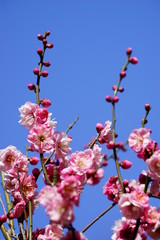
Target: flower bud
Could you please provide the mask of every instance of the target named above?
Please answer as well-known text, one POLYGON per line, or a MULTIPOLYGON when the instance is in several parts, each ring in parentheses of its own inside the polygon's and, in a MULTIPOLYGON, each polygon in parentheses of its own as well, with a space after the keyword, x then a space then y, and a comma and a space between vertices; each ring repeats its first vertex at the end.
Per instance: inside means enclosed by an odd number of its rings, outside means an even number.
POLYGON ((117 86, 115 85, 113 85, 112 88, 114 91, 116 90, 117 86))
POLYGON ((145 104, 145 109, 148 113, 151 109, 151 106, 149 104, 145 104))
POLYGON ((117 103, 119 101, 119 97, 118 96, 114 96, 112 100, 114 102, 112 103, 117 103))
POLYGON ((138 59, 135 57, 131 57, 129 60, 129 62, 133 64, 137 64, 138 63, 138 59))
POLYGON ((42 34, 38 34, 37 36, 38 40, 43 40, 43 38, 42 34))
POLYGON ((41 73, 41 76, 46 77, 48 76, 48 72, 45 70, 44 69, 41 73))
POLYGON ((96 126, 96 130, 98 133, 104 129, 104 127, 101 123, 97 123, 96 126))
POLYGON ((50 100, 45 98, 46 99, 41 99, 40 102, 41 105, 46 108, 50 106, 51 105, 51 101, 50 100))
POLYGON ((115 143, 112 141, 110 141, 110 142, 106 144, 107 148, 109 149, 113 149, 115 147, 115 143))
POLYGON ((38 68, 34 68, 33 71, 33 72, 35 75, 39 75, 39 69, 38 68))
POLYGON ((7 215, 10 220, 14 219, 14 213, 13 212, 9 212, 7 215))
POLYGON ((101 166, 107 166, 108 164, 107 160, 103 160, 101 164, 101 166))
POLYGON ((43 52, 42 49, 38 48, 37 52, 41 57, 43 52))
POLYGON ((0 222, 3 223, 7 221, 7 216, 5 215, 1 215, 0 218, 0 222))
POLYGON ((119 162, 119 166, 120 166, 124 169, 128 169, 132 166, 132 162, 131 162, 127 160, 123 160, 122 162, 119 162))
POLYGON ((40 170, 38 168, 34 168, 32 171, 33 176, 37 179, 40 173, 40 170))
POLYGON ((124 78, 126 76, 126 72, 125 71, 121 71, 120 76, 122 78, 124 78))
POLYGON ((126 54, 130 56, 132 52, 132 48, 129 47, 128 49, 127 47, 126 54))
POLYGON ((118 90, 119 92, 123 92, 124 90, 123 86, 122 88, 121 86, 118 90))
POLYGON ((43 62, 43 65, 46 67, 48 67, 52 64, 49 62, 43 62))
POLYGON ((33 83, 29 83, 31 84, 28 84, 28 89, 31 90, 35 90, 36 87, 35 86, 33 83))
POLYGON ((48 29, 45 33, 45 37, 49 36, 50 35, 50 31, 48 29))
POLYGON ((46 44, 46 47, 50 49, 54 47, 53 43, 50 43, 46 44))
POLYGON ((43 39, 43 44, 46 45, 47 44, 47 40, 45 39, 43 39))
POLYGON ((39 158, 38 158, 34 156, 35 157, 29 158, 29 161, 31 165, 35 165, 39 162, 39 158))
POLYGON ((124 146, 123 142, 117 142, 116 145, 117 148, 123 148, 124 146))
POLYGON ((106 101, 108 102, 112 102, 112 100, 111 96, 108 96, 108 94, 105 98, 106 101))

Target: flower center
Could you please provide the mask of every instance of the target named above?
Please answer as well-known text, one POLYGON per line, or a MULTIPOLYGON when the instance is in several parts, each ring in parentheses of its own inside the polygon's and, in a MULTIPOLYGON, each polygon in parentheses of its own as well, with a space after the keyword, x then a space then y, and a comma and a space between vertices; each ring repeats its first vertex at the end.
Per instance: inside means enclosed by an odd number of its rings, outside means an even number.
POLYGON ((6 160, 9 162, 12 162, 10 163, 14 162, 15 159, 14 158, 12 155, 8 155, 10 156, 7 156, 6 160))
POLYGON ((39 138, 40 142, 44 142, 45 141, 45 137, 43 135, 39 136, 39 138))

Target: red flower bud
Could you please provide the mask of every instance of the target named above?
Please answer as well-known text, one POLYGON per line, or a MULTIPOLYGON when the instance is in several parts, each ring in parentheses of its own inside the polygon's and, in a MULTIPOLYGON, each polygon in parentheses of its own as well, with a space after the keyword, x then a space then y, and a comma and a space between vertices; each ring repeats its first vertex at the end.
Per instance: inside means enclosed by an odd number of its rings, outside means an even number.
POLYGON ((45 108, 49 107, 51 105, 51 101, 50 100, 45 98, 46 99, 41 99, 40 102, 41 105, 45 108))
POLYGON ((106 144, 107 148, 109 149, 113 149, 115 147, 115 143, 112 141, 110 141, 110 142, 106 144))
POLYGON ((45 39, 43 39, 43 44, 46 45, 47 44, 47 40, 45 39))
POLYGON ((45 33, 45 36, 49 36, 50 35, 50 31, 48 29, 45 33))
POLYGON ((131 57, 129 60, 129 62, 133 64, 137 64, 138 63, 138 59, 135 57, 131 57))
POLYGON ((119 101, 119 97, 118 96, 114 96, 112 100, 114 102, 112 103, 117 103, 119 101))
POLYGON ((108 96, 108 94, 105 98, 106 101, 108 102, 112 102, 112 100, 111 96, 108 96))
POLYGON ((120 77, 123 78, 126 76, 126 72, 124 71, 123 70, 120 74, 120 77))
POLYGON ((35 90, 36 87, 35 86, 33 83, 29 83, 31 84, 28 84, 28 89, 31 90, 35 90))
POLYGON ((39 162, 39 158, 38 158, 34 156, 35 157, 29 158, 29 161, 31 165, 35 165, 39 162))
POLYGON ((104 129, 104 127, 101 123, 97 123, 96 125, 96 129, 98 133, 104 129))
POLYGON ((130 48, 127 48, 126 53, 127 55, 131 55, 132 51, 132 48, 128 47, 130 48))
POLYGON ((45 70, 44 69, 41 73, 41 76, 46 77, 48 76, 48 72, 45 70))
POLYGON ((33 71, 33 72, 35 75, 39 75, 39 69, 38 68, 34 68, 33 71))
POLYGON ((123 92, 124 90, 123 86, 122 88, 121 86, 118 90, 119 92, 123 92))
POLYGON ((7 216, 5 215, 1 215, 0 218, 0 222, 3 223, 7 221, 7 216))
POLYGON ((37 168, 34 168, 32 171, 33 176, 36 178, 39 176, 40 172, 41 171, 37 168))
POLYGON ((115 85, 113 85, 112 88, 114 91, 116 90, 117 86, 115 85))
POLYGON ((7 215, 10 220, 14 219, 14 213, 13 212, 9 212, 7 215))
POLYGON ((46 67, 48 67, 52 64, 49 62, 43 62, 43 65, 46 67))
POLYGON ((46 47, 51 49, 52 48, 54 47, 53 43, 49 43, 45 45, 47 46, 46 47))
POLYGON ((43 38, 42 34, 38 34, 37 37, 39 40, 43 40, 43 38))
POLYGON ((131 162, 127 160, 123 160, 122 162, 119 162, 119 165, 124 169, 128 169, 132 166, 132 162, 131 162))
POLYGON ((42 49, 38 48, 37 52, 41 57, 43 52, 42 49))
POLYGON ((145 104, 145 109, 148 113, 151 109, 151 106, 149 104, 145 104))

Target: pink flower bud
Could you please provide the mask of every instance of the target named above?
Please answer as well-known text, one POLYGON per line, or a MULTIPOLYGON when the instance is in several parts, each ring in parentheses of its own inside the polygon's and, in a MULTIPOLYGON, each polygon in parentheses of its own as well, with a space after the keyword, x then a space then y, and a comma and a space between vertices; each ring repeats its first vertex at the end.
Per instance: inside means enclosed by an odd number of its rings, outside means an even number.
POLYGON ((46 108, 50 106, 51 105, 51 101, 50 100, 45 98, 46 99, 41 99, 40 102, 41 105, 46 108))
POLYGON ((41 57, 43 52, 42 49, 38 48, 37 52, 41 57))
POLYGON ((31 165, 35 165, 39 162, 39 158, 38 158, 34 156, 35 157, 30 158, 29 161, 31 165))
POLYGON ((131 57, 129 60, 129 62, 133 64, 137 64, 138 63, 138 59, 135 57, 131 57))
POLYGON ((13 212, 9 212, 7 215, 10 220, 14 219, 14 213, 13 212))
POLYGON ((116 90, 117 86, 115 85, 113 85, 112 88, 114 91, 116 90))
POLYGON ((147 175, 143 174, 142 172, 139 176, 139 181, 141 184, 145 184, 146 182, 147 175))
POLYGON ((131 55, 132 51, 132 48, 128 47, 130 48, 127 48, 126 53, 127 55, 131 55))
POLYGON ((118 96, 114 96, 112 100, 114 102, 112 103, 117 103, 119 101, 119 97, 118 96))
POLYGON ((151 106, 149 104, 145 104, 145 109, 148 113, 151 109, 151 106))
POLYGON ((122 88, 121 86, 118 90, 119 92, 123 92, 124 90, 123 86, 122 88))
POLYGON ((49 62, 43 62, 43 65, 46 67, 48 67, 52 64, 49 62))
POLYGON ((126 72, 124 71, 123 70, 120 74, 120 77, 123 78, 126 76, 126 72))
POLYGON ((48 29, 45 33, 45 36, 49 36, 50 35, 50 31, 48 29))
POLYGON ((112 102, 112 100, 111 96, 108 96, 108 94, 105 98, 106 101, 108 102, 112 102))
POLYGON ((28 89, 30 90, 34 90, 36 88, 34 84, 33 83, 29 83, 31 84, 28 84, 28 89))
POLYGON ((101 123, 97 123, 96 125, 96 129, 98 133, 104 129, 104 127, 101 123))
POLYGON ((116 145, 117 148, 123 148, 124 146, 123 142, 117 142, 116 145))
POLYGON ((132 162, 131 162, 127 160, 123 160, 122 162, 119 162, 119 165, 124 169, 128 169, 132 166, 132 162))
POLYGON ((38 34, 37 37, 39 40, 43 40, 43 38, 42 34, 38 34))
POLYGON ((50 49, 54 47, 53 43, 50 43, 46 44, 46 47, 50 49))
POLYGON ((115 143, 112 141, 110 141, 110 142, 106 144, 107 148, 109 149, 113 149, 115 147, 115 143))
POLYGON ((5 215, 1 215, 0 218, 0 222, 3 223, 7 221, 7 216, 5 215))
POLYGON ((39 69, 38 68, 34 68, 33 71, 33 72, 35 75, 39 75, 39 69))
POLYGON ((45 70, 44 69, 41 73, 41 76, 46 77, 48 76, 48 72, 45 70))
POLYGON ((103 163, 102 161, 101 166, 107 166, 108 164, 109 163, 105 160, 103 160, 103 163))

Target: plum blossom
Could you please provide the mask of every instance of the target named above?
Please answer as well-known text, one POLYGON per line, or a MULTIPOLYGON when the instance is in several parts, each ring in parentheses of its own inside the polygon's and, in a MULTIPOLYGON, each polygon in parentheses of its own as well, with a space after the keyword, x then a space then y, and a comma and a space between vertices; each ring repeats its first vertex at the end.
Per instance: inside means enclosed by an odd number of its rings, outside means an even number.
POLYGON ((45 227, 45 231, 44 234, 39 234, 37 238, 37 240, 57 240, 61 239, 64 235, 62 226, 57 224, 50 224, 45 227))
POLYGON ((5 171, 7 171, 11 169, 14 165, 16 160, 22 153, 18 150, 17 149, 17 148, 11 145, 6 148, 1 150, 0 151, 0 170, 5 171))
POLYGON ((101 162, 102 162, 103 158, 103 154, 101 152, 102 149, 97 145, 99 144, 94 144, 93 149, 92 148, 94 156, 93 161, 93 166, 92 167, 96 169, 99 167, 101 162))
POLYGON ((148 159, 147 158, 146 162, 148 166, 148 172, 149 176, 155 179, 156 179, 160 180, 160 150, 156 151, 155 151, 152 156, 148 159))
POLYGON ((53 135, 54 133, 53 128, 50 127, 44 124, 42 125, 38 125, 34 127, 31 129, 27 138, 27 139, 30 143, 31 144, 30 147, 32 151, 35 151, 40 153, 53 151, 54 147, 55 143, 54 145, 53 135))
POLYGON ((54 138, 55 146, 55 159, 64 158, 67 154, 71 152, 72 149, 68 146, 70 145, 72 141, 71 137, 67 136, 68 135, 64 132, 55 132, 54 135, 53 140, 54 138))
POLYGON ((101 168, 100 168, 96 170, 92 168, 93 169, 89 169, 87 172, 87 181, 86 183, 90 185, 93 185, 98 184, 103 177, 104 175, 104 170, 101 168))
POLYGON ((17 218, 21 216, 24 211, 26 204, 21 195, 19 192, 16 192, 15 196, 14 194, 14 199, 16 203, 13 208, 13 214, 14 218, 17 218))
POLYGON ((128 219, 137 219, 141 217, 143 215, 144 209, 145 208, 149 206, 149 202, 148 204, 149 199, 148 195, 144 193, 144 192, 139 189, 135 189, 137 190, 130 192, 132 193, 126 193, 121 195, 119 200, 118 203, 118 204, 123 215, 125 217, 128 219))
POLYGON ((19 108, 19 111, 22 118, 21 119, 19 122, 19 123, 30 130, 35 124, 36 122, 36 110, 41 107, 37 106, 39 105, 29 102, 27 102, 19 108))
POLYGON ((78 175, 82 175, 84 174, 92 167, 93 163, 94 155, 92 150, 90 149, 88 149, 83 152, 78 152, 72 153, 72 154, 69 159, 69 165, 77 174, 78 175))
POLYGON ((131 149, 132 149, 137 153, 139 153, 145 150, 150 143, 151 142, 150 135, 150 131, 151 133, 150 129, 142 128, 138 129, 134 129, 130 135, 128 139, 128 143, 131 149))
POLYGON ((56 224, 61 224, 64 226, 69 226, 74 219, 73 210, 73 203, 70 201, 69 201, 62 197, 62 195, 57 191, 57 187, 46 186, 40 191, 39 196, 39 200, 42 205, 46 207, 46 212, 49 216, 51 221, 56 224))
MULTIPOLYGON (((113 240, 130 240, 133 235, 136 225, 136 220, 130 219, 132 220, 126 219, 124 216, 122 219, 115 222, 115 226, 112 228, 114 232, 114 233, 111 238, 113 240)), ((135 240, 146 240, 147 238, 145 234, 145 232, 142 226, 140 225, 138 229, 138 231, 135 240)))
POLYGON ((111 125, 112 123, 110 121, 106 121, 103 129, 100 133, 100 138, 99 139, 100 143, 107 143, 111 141, 112 141, 113 137, 112 138, 111 125))
POLYGON ((44 124, 48 119, 49 113, 47 109, 43 108, 39 108, 41 107, 37 108, 35 113, 36 115, 36 123, 39 124, 44 124))

